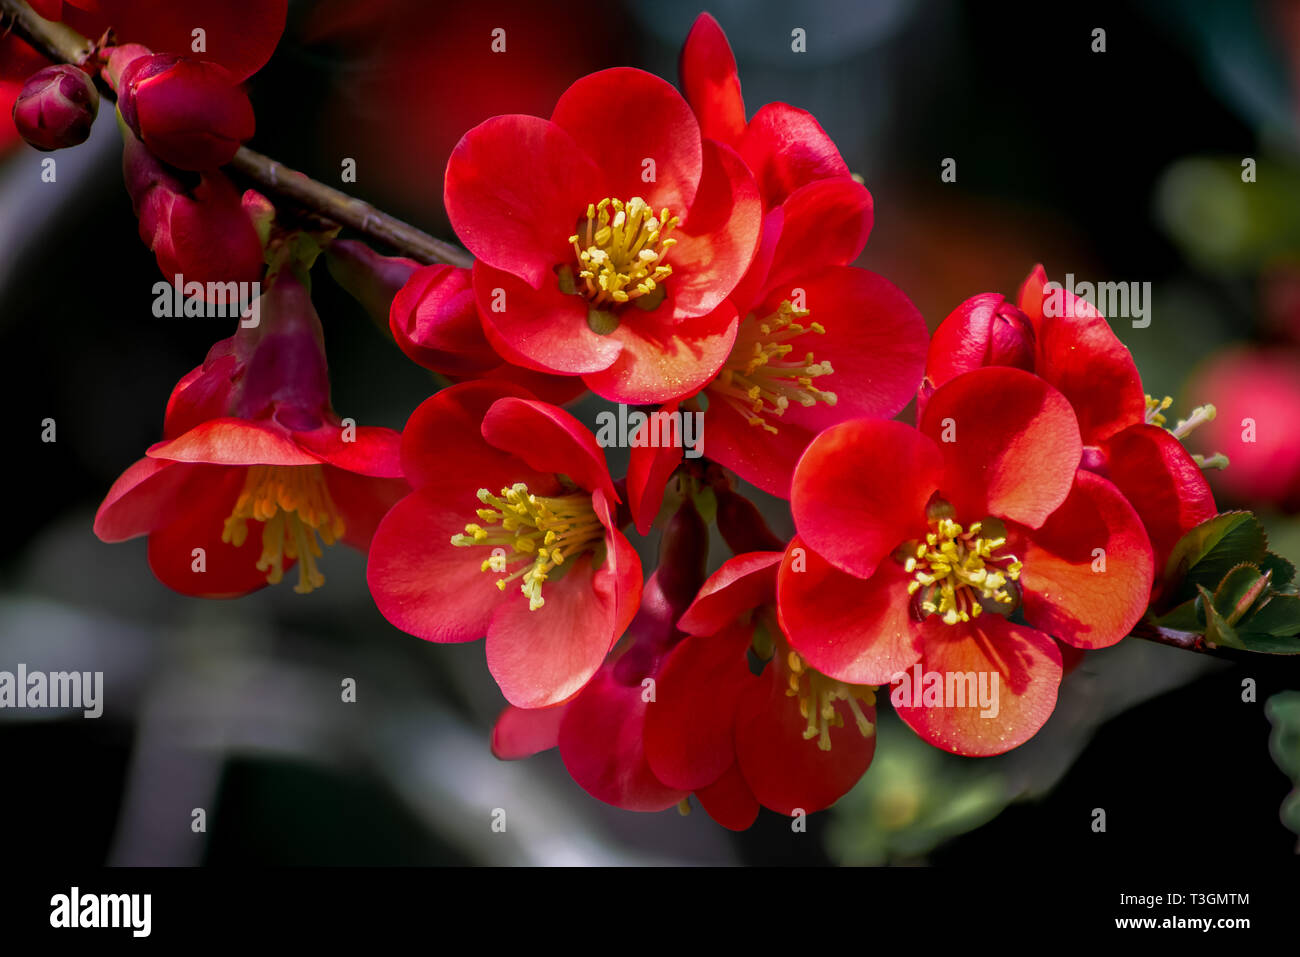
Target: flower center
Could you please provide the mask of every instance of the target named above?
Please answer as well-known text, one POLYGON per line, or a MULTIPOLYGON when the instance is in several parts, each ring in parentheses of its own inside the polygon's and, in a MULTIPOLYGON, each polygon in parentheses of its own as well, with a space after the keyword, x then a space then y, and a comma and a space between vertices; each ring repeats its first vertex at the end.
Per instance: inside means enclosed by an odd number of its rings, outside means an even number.
POLYGON ((829 677, 809 667, 797 652, 789 650, 785 660, 788 680, 787 697, 797 697, 800 713, 807 722, 803 735, 805 740, 816 739, 818 748, 823 751, 831 750, 830 728, 844 726, 844 713, 835 706, 838 701, 845 702, 862 736, 867 739, 875 733, 874 725, 863 712, 862 706, 875 707, 875 687, 848 684, 829 677))
POLYGON ((299 579, 294 591, 303 595, 323 585, 326 580, 314 561, 322 555, 320 541, 332 546, 343 534, 345 526, 331 498, 320 466, 281 466, 258 465, 249 467, 244 487, 223 526, 222 541, 238 548, 245 543, 248 533, 247 520, 262 522, 262 552, 255 567, 267 573, 267 583, 276 584, 282 580, 285 558, 298 561, 299 579))
POLYGON ((521 592, 529 598, 529 610, 537 610, 545 604, 540 588, 555 569, 582 554, 593 550, 604 542, 604 528, 592 508, 590 496, 582 492, 552 497, 541 497, 530 494, 525 483, 518 483, 493 496, 486 488, 478 491, 478 498, 487 508, 477 509, 477 515, 488 528, 478 524, 466 524, 465 533, 452 536, 451 542, 455 547, 488 546, 493 554, 482 562, 480 570, 504 573, 517 566, 509 575, 498 580, 496 584, 503 592, 511 581, 522 578, 521 592))
POLYGON ((664 207, 656 218, 651 207, 639 196, 626 202, 608 197, 587 208, 585 222, 579 221, 577 232, 569 237, 577 258, 578 270, 576 282, 560 277, 563 291, 580 292, 595 306, 613 303, 624 303, 656 292, 673 269, 663 261, 669 250, 677 241, 667 235, 680 221, 664 207))
POLYGON ((801 361, 788 356, 795 348, 788 341, 809 332, 824 336, 826 329, 814 321, 806 326, 797 321, 810 315, 807 310, 796 310, 787 299, 781 303, 777 312, 761 320, 750 315, 741 323, 734 346, 719 375, 709 387, 710 392, 727 400, 750 424, 775 434, 779 430, 763 417, 781 417, 792 401, 809 408, 819 401, 834 406, 838 396, 814 386, 814 379, 831 374, 833 370, 829 361, 817 362, 812 352, 807 352, 801 361))
POLYGON ((927 534, 924 542, 906 544, 904 550, 911 553, 904 563, 904 569, 915 577, 908 587, 909 595, 919 595, 920 609, 927 614, 939 614, 944 623, 952 625, 978 617, 984 610, 981 600, 990 600, 1011 610, 1018 599, 1007 584, 1019 578, 1023 564, 1013 555, 1002 555, 997 552, 1006 545, 1006 536, 983 536, 985 523, 975 522, 967 530, 944 514, 931 520, 932 531, 927 534))

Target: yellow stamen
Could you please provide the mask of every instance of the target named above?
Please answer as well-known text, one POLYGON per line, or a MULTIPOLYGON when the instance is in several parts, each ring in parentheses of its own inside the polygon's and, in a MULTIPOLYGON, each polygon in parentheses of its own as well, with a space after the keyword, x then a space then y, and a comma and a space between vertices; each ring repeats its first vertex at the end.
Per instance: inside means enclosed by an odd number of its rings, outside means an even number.
POLYGON ((923 542, 914 543, 904 549, 913 551, 903 562, 904 570, 914 576, 908 587, 909 595, 920 595, 918 603, 922 612, 939 616, 944 623, 951 625, 976 619, 984 610, 981 599, 990 600, 1010 611, 1018 599, 1008 583, 1019 580, 1023 564, 1013 555, 997 554, 1006 544, 1005 535, 983 536, 984 523, 975 522, 967 530, 944 514, 945 508, 940 507, 923 542))
POLYGON ((493 496, 486 488, 478 491, 478 498, 487 508, 477 509, 477 515, 490 529, 478 524, 466 524, 465 533, 452 536, 451 545, 462 547, 481 545, 491 547, 494 554, 480 564, 481 571, 506 572, 511 564, 525 563, 495 583, 503 592, 510 581, 521 578, 521 592, 529 598, 529 610, 537 610, 545 604, 540 588, 551 572, 603 543, 605 529, 594 512, 589 494, 579 492, 553 497, 542 497, 531 494, 524 483, 518 483, 493 496))
POLYGON ((267 583, 276 584, 282 580, 285 559, 298 560, 299 580, 294 592, 305 594, 323 585, 325 581, 314 560, 322 555, 320 540, 331 546, 344 534, 345 526, 332 501, 320 466, 280 466, 258 465, 249 467, 244 487, 223 526, 222 541, 238 548, 246 542, 248 519, 263 523, 262 552, 255 567, 267 573, 267 583))
POLYGON ((837 702, 844 701, 860 733, 866 739, 875 733, 875 726, 866 716, 862 707, 875 707, 875 687, 849 684, 831 678, 809 667, 799 654, 788 649, 782 663, 787 675, 787 697, 797 697, 800 713, 807 722, 803 735, 806 741, 816 739, 818 748, 823 751, 831 750, 831 728, 844 726, 844 711, 836 707, 837 702))
POLYGON ((1145 401, 1146 405, 1145 422, 1163 428, 1168 418, 1163 413, 1171 407, 1173 401, 1172 397, 1167 396, 1158 400, 1150 395, 1145 395, 1145 401))
POLYGON ((805 325, 797 321, 808 318, 808 310, 796 310, 788 300, 782 302, 776 313, 760 320, 751 315, 742 322, 733 348, 716 380, 708 386, 710 393, 730 403, 752 425, 774 434, 779 430, 763 417, 782 417, 792 400, 807 408, 820 401, 832 406, 838 401, 835 393, 819 389, 812 380, 834 372, 829 361, 817 362, 811 350, 800 360, 786 358, 795 348, 788 341, 809 332, 823 336, 825 329, 817 322, 805 325))
POLYGON ((664 207, 656 218, 650 206, 639 196, 628 201, 607 198, 588 206, 584 223, 580 221, 577 232, 569 237, 578 261, 579 270, 575 290, 583 293, 594 307, 610 303, 623 303, 654 292, 673 271, 663 260, 677 240, 667 236, 680 222, 664 207))

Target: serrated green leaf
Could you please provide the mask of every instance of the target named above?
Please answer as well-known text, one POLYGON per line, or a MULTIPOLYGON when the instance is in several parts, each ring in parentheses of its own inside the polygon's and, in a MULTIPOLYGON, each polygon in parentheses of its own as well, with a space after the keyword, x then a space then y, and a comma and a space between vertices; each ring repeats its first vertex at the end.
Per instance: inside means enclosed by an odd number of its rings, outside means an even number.
POLYGON ((1235 646, 1254 653, 1281 655, 1295 655, 1300 654, 1300 639, 1292 637, 1282 637, 1261 633, 1239 631, 1236 636, 1241 645, 1235 646))
POLYGON ((1213 517, 1190 531, 1175 545, 1165 568, 1165 581, 1176 588, 1176 597, 1185 598, 1193 596, 1196 586, 1216 587, 1235 566, 1245 563, 1259 565, 1267 556, 1267 539, 1262 527, 1254 515, 1248 512, 1227 512, 1213 517))
POLYGON ((1262 572, 1272 571, 1272 587, 1280 589, 1289 585, 1295 580, 1296 570, 1295 565, 1282 556, 1268 551, 1260 566, 1262 572))
POLYGON ((1249 564, 1242 564, 1231 569, 1215 590, 1214 599, 1215 609, 1229 625, 1237 625, 1264 594, 1270 583, 1270 575, 1261 573, 1257 566, 1249 564))

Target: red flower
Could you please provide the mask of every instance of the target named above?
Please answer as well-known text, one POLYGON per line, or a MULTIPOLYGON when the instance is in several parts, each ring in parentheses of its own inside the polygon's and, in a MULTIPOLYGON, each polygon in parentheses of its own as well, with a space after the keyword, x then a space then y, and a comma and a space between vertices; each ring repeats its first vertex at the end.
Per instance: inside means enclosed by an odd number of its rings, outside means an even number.
POLYGON ((1295 423, 1300 417, 1300 350, 1275 347, 1266 352, 1239 347, 1215 357, 1196 373, 1191 389, 1213 403, 1218 416, 1203 427, 1210 448, 1225 450, 1231 466, 1211 476, 1217 490, 1243 504, 1266 502, 1291 513, 1300 509, 1300 443, 1295 442, 1295 423))
POLYGON ((792 649, 776 618, 775 591, 781 552, 756 552, 735 556, 712 575, 678 625, 691 636, 676 646, 658 672, 655 703, 648 708, 645 724, 645 753, 656 776, 668 785, 695 792, 711 815, 727 827, 743 830, 753 822, 760 804, 783 814, 818 811, 831 805, 852 787, 870 764, 875 748, 875 688, 839 682, 815 671, 792 649), (763 665, 759 675, 750 670, 751 651, 763 665))
POLYGON ((733 150, 700 138, 699 126, 688 105, 667 82, 638 70, 620 67, 578 79, 560 98, 550 120, 524 115, 495 116, 467 133, 453 152, 446 174, 445 203, 456 232, 478 259, 473 268, 474 288, 488 339, 506 360, 543 371, 582 376, 592 390, 612 400, 642 403, 668 400, 694 391, 716 374, 732 345, 738 319, 726 298, 749 267, 759 238, 761 209, 753 178, 733 150))
POLYGON ((1140 376, 1130 354, 1094 307, 1065 290, 1045 292, 1046 274, 1038 265, 1022 285, 1017 307, 996 294, 983 294, 966 301, 939 325, 930 344, 925 377, 918 399, 918 414, 923 412, 931 392, 960 373, 985 366, 1013 366, 1035 372, 1067 397, 1078 420, 1084 451, 1081 466, 1111 479, 1138 512, 1152 541, 1157 564, 1161 566, 1179 537, 1217 512, 1211 491, 1197 462, 1187 453, 1178 437, 1162 427, 1164 407, 1143 394, 1140 376))
POLYGON ((697 115, 703 135, 735 149, 753 173, 759 185, 765 210, 781 205, 798 187, 823 179, 847 179, 852 175, 835 145, 811 113, 780 102, 765 104, 747 123, 735 59, 722 28, 712 16, 703 12, 697 19, 683 47, 680 62, 681 85, 686 98, 697 115))
POLYGON ((1052 712, 1061 675, 1061 654, 1051 635, 1080 649, 1107 647, 1124 637, 1145 611, 1153 579, 1152 547, 1135 511, 1110 482, 1078 467, 1082 451, 1078 424, 1065 396, 1034 375, 1005 367, 961 374, 933 393, 917 430, 900 423, 859 420, 831 427, 815 440, 798 464, 791 493, 797 536, 787 552, 778 580, 780 619, 793 647, 811 667, 843 682, 889 684, 919 662, 923 675, 978 676, 1000 695, 995 715, 970 702, 893 699, 900 716, 931 743, 960 754, 995 754, 1014 748, 1034 734, 1052 712), (1019 609, 1027 625, 1006 617, 1019 609))
POLYGON ((396 626, 427 641, 462 642, 486 636, 487 665, 509 701, 522 707, 540 708, 569 698, 589 681, 635 612, 641 589, 640 561, 611 516, 619 500, 595 438, 567 412, 536 400, 523 389, 504 382, 474 382, 452 386, 428 399, 411 415, 401 441, 402 465, 415 491, 398 503, 380 525, 369 558, 368 581, 379 610, 396 626))
POLYGON ((364 551, 382 515, 407 489, 398 464, 398 435, 389 429, 346 425, 332 410, 319 322, 304 287, 287 271, 279 275, 262 298, 259 323, 214 346, 205 362, 178 383, 167 405, 163 438, 117 480, 101 505, 95 519, 95 534, 108 543, 148 534, 150 567, 161 582, 181 593, 202 597, 235 597, 277 582, 298 562, 298 592, 308 592, 325 581, 316 564, 321 545, 341 540, 364 551))

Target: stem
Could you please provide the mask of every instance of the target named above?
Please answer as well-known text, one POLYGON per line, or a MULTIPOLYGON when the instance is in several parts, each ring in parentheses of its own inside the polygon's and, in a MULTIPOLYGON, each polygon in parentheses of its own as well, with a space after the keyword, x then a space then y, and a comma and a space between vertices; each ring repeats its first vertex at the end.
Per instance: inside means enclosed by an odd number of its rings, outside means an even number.
POLYGON ((1128 637, 1140 639, 1184 650, 1232 661, 1242 660, 1234 649, 1211 648, 1207 646, 1202 635, 1170 630, 1142 621, 1135 626, 1128 637))
MULTIPOLYGON (((463 267, 471 266, 473 259, 467 252, 454 245, 431 236, 411 225, 379 210, 372 205, 319 182, 260 153, 241 146, 230 165, 266 192, 334 223, 348 227, 421 263, 441 262, 463 267)), ((0 0, 0 22, 7 21, 20 36, 52 60, 82 66, 95 51, 95 44, 66 25, 43 20, 24 0, 0 0)), ((102 92, 111 102, 116 100, 115 93, 100 76, 98 82, 102 92)))

